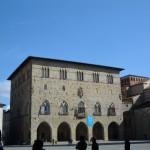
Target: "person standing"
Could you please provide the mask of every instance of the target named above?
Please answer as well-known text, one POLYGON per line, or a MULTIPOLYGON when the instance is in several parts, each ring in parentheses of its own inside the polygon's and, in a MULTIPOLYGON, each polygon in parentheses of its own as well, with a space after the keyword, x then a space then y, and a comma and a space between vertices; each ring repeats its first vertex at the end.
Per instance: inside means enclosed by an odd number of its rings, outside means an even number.
POLYGON ((125 142, 125 150, 130 150, 130 143, 129 139, 126 139, 125 142))
POLYGON ((84 136, 80 136, 80 141, 77 143, 76 148, 76 149, 81 150, 86 150, 87 146, 87 142, 86 144, 84 136))
POLYGON ((92 142, 92 150, 99 150, 99 147, 97 141, 96 143, 96 138, 94 137, 93 136, 91 140, 92 142))
POLYGON ((33 145, 32 150, 44 150, 43 147, 43 141, 41 140, 35 140, 33 145))

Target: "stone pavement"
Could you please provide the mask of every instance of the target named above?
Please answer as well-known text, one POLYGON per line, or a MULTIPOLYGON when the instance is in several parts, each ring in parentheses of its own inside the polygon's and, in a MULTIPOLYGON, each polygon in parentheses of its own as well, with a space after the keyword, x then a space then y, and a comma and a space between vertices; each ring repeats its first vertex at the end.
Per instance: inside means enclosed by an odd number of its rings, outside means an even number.
MULTIPOLYGON (((99 150, 124 150, 124 144, 120 143, 116 144, 117 143, 110 143, 112 144, 105 143, 107 144, 103 144, 99 145, 99 150)), ((48 145, 43 148, 46 150, 75 150, 75 145, 72 146, 64 145, 48 146, 48 145)), ((131 150, 150 150, 150 143, 133 143, 135 144, 131 144, 131 150)), ((30 146, 21 147, 17 146, 19 147, 13 146, 15 147, 4 147, 4 150, 32 150, 32 147, 30 146)), ((91 150, 91 146, 88 146, 87 150, 91 150)))

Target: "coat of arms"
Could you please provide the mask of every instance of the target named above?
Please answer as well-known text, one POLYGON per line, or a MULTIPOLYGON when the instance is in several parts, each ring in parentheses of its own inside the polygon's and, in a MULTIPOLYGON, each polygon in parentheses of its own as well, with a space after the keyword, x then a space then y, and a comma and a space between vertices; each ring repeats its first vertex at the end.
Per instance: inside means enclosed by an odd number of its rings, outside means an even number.
POLYGON ((83 96, 83 89, 80 87, 78 90, 78 95, 81 99, 83 96))

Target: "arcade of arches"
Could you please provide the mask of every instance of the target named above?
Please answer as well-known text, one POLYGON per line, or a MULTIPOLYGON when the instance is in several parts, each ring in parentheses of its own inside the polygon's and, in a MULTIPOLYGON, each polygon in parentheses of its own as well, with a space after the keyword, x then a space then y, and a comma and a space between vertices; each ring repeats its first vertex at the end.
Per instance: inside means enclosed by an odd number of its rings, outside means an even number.
MULTIPOLYGON (((87 127, 86 123, 82 122, 78 123, 75 129, 75 137, 74 139, 71 132, 71 128, 69 124, 65 122, 63 122, 58 126, 57 131, 57 140, 58 142, 65 141, 74 140, 78 141, 80 136, 84 136, 88 141, 92 136, 93 136, 98 140, 106 140, 105 136, 108 137, 108 140, 119 140, 119 126, 118 124, 114 122, 110 123, 107 130, 108 130, 108 135, 105 135, 104 130, 104 129, 103 125, 99 122, 95 122, 93 125, 92 130, 92 134, 90 138, 90 136, 89 131, 91 130, 87 127)), ((40 139, 41 139, 46 142, 51 142, 53 138, 52 137, 52 133, 53 131, 48 123, 44 122, 43 122, 38 126, 37 131, 37 138, 40 139)))

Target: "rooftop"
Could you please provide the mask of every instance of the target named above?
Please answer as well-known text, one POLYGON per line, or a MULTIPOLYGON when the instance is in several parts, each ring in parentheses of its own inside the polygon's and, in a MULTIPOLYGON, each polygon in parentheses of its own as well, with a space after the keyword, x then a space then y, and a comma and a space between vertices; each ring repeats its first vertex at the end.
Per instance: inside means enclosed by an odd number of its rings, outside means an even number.
POLYGON ((49 61, 53 61, 63 63, 67 63, 81 65, 90 66, 97 67, 101 68, 114 70, 119 71, 125 70, 123 68, 113 67, 101 65, 96 64, 92 64, 83 62, 70 61, 66 60, 55 59, 47 58, 40 57, 30 56, 26 58, 17 68, 8 78, 8 80, 11 80, 14 75, 25 65, 30 61, 35 60, 49 61))
POLYGON ((122 79, 131 77, 144 78, 146 79, 150 77, 141 76, 137 75, 132 75, 130 74, 122 77, 120 78, 122 79))

